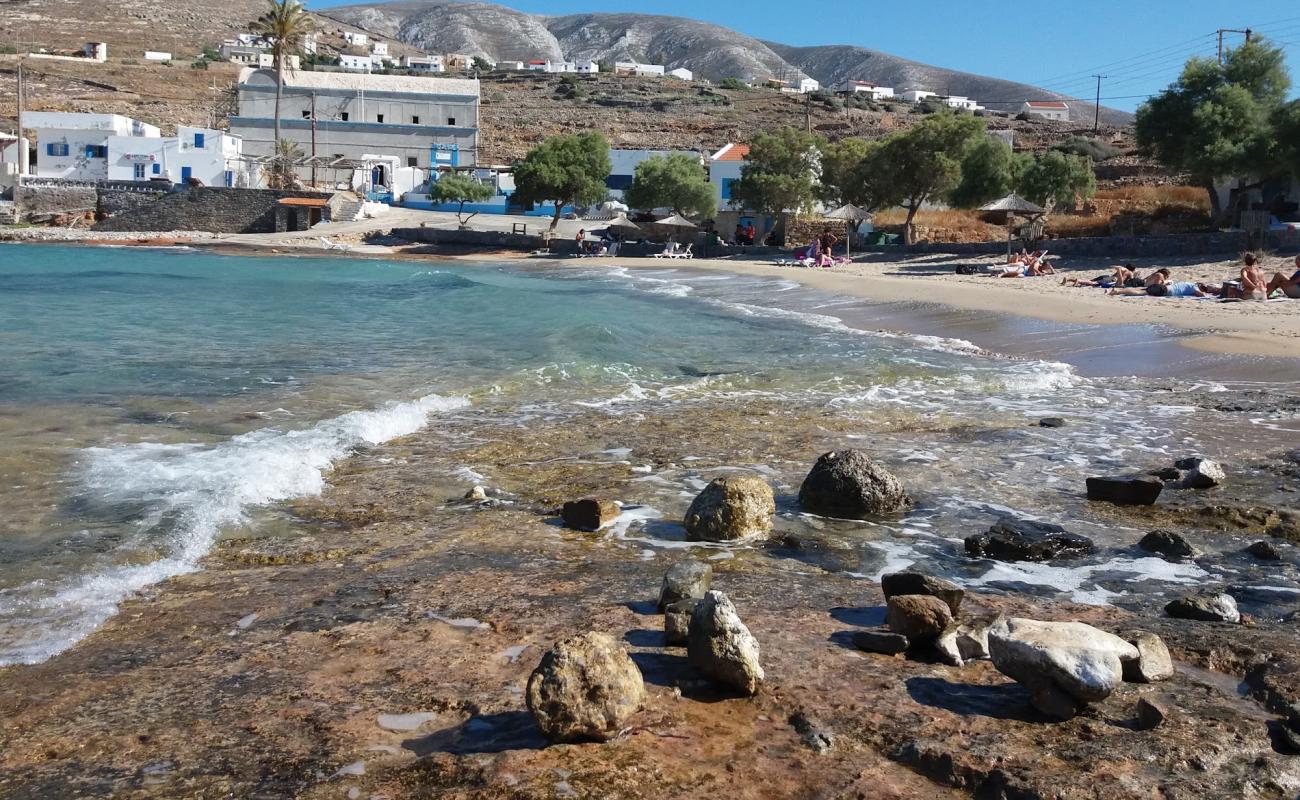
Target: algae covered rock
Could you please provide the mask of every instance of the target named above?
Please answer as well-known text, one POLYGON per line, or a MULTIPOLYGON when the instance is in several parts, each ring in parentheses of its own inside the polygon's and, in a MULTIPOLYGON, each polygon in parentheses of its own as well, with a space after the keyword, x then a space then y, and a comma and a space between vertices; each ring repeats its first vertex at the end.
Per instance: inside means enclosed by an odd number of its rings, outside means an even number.
POLYGON ((552 742, 603 741, 614 737, 624 728, 629 718, 644 706, 645 688, 641 673, 621 644, 607 634, 590 632, 563 639, 546 653, 527 683, 526 702, 544 736, 552 742))
POLYGON ((771 530, 775 507, 774 496, 770 486, 762 479, 752 476, 733 476, 714 479, 692 502, 683 522, 690 539, 719 542, 739 540, 765 534, 771 530))

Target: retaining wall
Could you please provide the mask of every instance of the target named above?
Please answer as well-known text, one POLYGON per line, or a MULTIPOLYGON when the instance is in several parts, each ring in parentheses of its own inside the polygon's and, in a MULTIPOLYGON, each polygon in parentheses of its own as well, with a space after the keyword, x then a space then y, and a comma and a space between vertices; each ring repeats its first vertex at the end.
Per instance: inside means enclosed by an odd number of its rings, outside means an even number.
POLYGON ((320 193, 301 191, 281 191, 216 187, 191 187, 178 192, 165 194, 150 202, 142 202, 137 205, 125 204, 122 211, 97 223, 93 230, 108 231, 203 231, 215 233, 267 233, 276 231, 276 211, 278 200, 291 197, 322 197, 320 193))

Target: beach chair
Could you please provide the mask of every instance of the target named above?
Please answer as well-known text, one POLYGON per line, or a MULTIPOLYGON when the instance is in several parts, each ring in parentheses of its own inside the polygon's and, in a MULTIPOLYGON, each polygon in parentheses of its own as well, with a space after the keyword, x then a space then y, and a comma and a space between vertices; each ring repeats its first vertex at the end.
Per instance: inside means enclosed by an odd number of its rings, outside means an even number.
POLYGON ((669 258, 674 259, 692 259, 693 255, 692 250, 693 244, 687 244, 684 249, 676 251, 668 255, 669 258))
POLYGON ((350 245, 343 243, 336 243, 331 241, 325 237, 318 237, 318 240, 324 249, 331 251, 340 251, 345 252, 350 251, 351 247, 350 245))
POLYGON ((670 242, 664 245, 666 246, 662 252, 653 254, 652 257, 657 259, 670 258, 676 258, 676 248, 677 246, 675 242, 670 242))

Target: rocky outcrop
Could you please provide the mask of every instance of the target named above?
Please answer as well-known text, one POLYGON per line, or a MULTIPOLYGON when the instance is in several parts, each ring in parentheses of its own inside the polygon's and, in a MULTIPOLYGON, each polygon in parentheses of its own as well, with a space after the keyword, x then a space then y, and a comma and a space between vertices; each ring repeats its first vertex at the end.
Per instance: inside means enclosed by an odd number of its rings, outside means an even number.
POLYGON ((641 673, 621 645, 607 634, 591 632, 564 639, 546 653, 528 680, 526 695, 527 705, 543 734, 551 742, 603 741, 614 737, 624 728, 629 718, 644 706, 645 689, 641 673))
POLYGON ((1069 718, 1083 705, 1105 700, 1122 681, 1122 661, 1138 659, 1138 649, 1116 636, 1080 622, 1045 622, 1011 617, 989 630, 990 657, 997 670, 1030 688, 1035 706, 1047 716, 1057 719, 1069 718))
POLYGON ((886 620, 891 631, 907 638, 912 645, 919 645, 931 643, 939 637, 954 619, 948 605, 941 599, 926 595, 902 595, 892 597, 888 600, 886 620))
POLYGON ((621 509, 616 503, 606 500, 587 498, 581 500, 566 502, 561 509, 561 517, 566 527, 576 530, 591 532, 596 531, 610 523, 620 515, 621 509))
POLYGON ((1182 536, 1176 533, 1164 530, 1154 530, 1145 535, 1139 542, 1138 546, 1145 551, 1157 553, 1163 556, 1175 559, 1194 558, 1200 555, 1199 551, 1182 536))
POLYGON ((1119 505, 1153 505, 1161 494, 1164 484, 1160 480, 1146 477, 1133 478, 1117 477, 1090 477, 1086 479, 1087 495, 1089 500, 1107 502, 1119 505))
POLYGON ((685 516, 683 523, 690 539, 719 542, 740 540, 765 534, 771 530, 775 507, 774 496, 770 486, 762 479, 752 476, 736 476, 714 479, 693 501, 685 516))
POLYGON ((1008 561, 1042 561, 1086 555, 1094 550, 1094 543, 1086 537, 1068 532, 1059 525, 1009 517, 1005 517, 996 523, 986 533, 969 536, 965 540, 965 548, 968 556, 1008 561))
POLYGON ((765 676, 760 661, 759 644, 739 617, 733 604, 722 592, 710 591, 697 604, 692 614, 689 629, 688 656, 690 663, 710 678, 749 695, 756 694, 765 676))
POLYGON ((1190 595, 1174 600, 1165 606, 1166 613, 1171 617, 1200 621, 1238 623, 1241 619, 1235 599, 1230 595, 1223 593, 1212 593, 1208 594, 1190 595))
POLYGON ((687 599, 701 599, 710 588, 713 571, 712 566, 703 562, 691 560, 674 564, 664 575, 658 600, 658 609, 661 613, 671 604, 687 599))
POLYGON ((876 464, 863 452, 851 449, 828 452, 821 456, 804 480, 799 493, 799 502, 806 511, 826 516, 855 519, 898 512, 910 506, 911 499, 897 478, 884 468, 876 464))
POLYGON ((881 586, 886 600, 898 595, 927 595, 939 598, 947 604, 953 616, 957 617, 964 595, 964 590, 949 580, 911 571, 882 575, 881 586))

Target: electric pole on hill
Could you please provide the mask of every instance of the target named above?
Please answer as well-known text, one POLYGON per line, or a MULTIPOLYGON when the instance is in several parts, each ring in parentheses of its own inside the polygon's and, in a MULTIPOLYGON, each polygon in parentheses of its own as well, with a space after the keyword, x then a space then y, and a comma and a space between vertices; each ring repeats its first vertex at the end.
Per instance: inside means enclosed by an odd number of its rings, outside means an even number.
POLYGON ((1221 29, 1217 30, 1218 44, 1218 63, 1224 64, 1224 33, 1239 33, 1244 34, 1246 43, 1252 41, 1253 30, 1249 28, 1243 30, 1239 29, 1221 29))
POLYGON ((1101 81, 1108 76, 1098 75, 1092 76, 1097 79, 1096 100, 1095 107, 1094 130, 1093 129, 1094 136, 1098 134, 1099 130, 1100 101, 1101 89, 1101 81))

